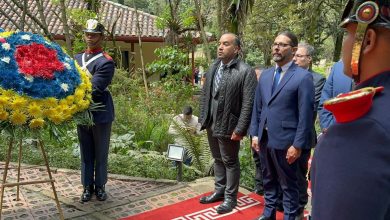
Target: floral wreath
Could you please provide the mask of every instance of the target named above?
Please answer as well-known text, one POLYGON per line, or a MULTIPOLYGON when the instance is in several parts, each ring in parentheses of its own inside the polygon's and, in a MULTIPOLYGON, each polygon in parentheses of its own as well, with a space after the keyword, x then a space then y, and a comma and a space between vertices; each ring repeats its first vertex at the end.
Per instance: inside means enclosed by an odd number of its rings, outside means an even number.
POLYGON ((91 96, 92 86, 88 75, 78 66, 76 62, 67 55, 58 44, 50 41, 39 35, 26 32, 0 32, 0 125, 10 124, 13 126, 27 126, 32 129, 44 127, 45 123, 53 123, 57 125, 70 120, 78 113, 87 110, 92 100, 91 96))

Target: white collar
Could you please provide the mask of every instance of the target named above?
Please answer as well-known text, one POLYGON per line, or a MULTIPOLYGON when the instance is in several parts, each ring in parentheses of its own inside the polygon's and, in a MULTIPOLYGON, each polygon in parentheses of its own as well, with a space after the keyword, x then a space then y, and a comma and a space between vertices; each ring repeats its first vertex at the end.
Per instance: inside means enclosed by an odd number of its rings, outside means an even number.
MULTIPOLYGON (((287 63, 280 68, 282 68, 282 72, 286 72, 291 65, 292 65, 293 61, 292 59, 291 61, 287 63)), ((276 64, 275 71, 279 66, 276 64)))

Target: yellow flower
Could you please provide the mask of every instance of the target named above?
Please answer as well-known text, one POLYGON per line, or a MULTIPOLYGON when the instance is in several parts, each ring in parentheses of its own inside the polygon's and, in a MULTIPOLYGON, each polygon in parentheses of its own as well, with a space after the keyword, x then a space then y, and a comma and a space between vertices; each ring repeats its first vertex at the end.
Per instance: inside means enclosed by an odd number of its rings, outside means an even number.
POLYGON ((84 110, 88 108, 90 104, 90 102, 86 100, 82 100, 77 103, 77 104, 79 108, 79 112, 80 111, 84 110))
POLYGON ((44 114, 45 116, 50 118, 51 116, 55 114, 55 109, 51 108, 47 109, 44 111, 44 114))
POLYGON ((39 128, 43 127, 45 121, 41 118, 35 118, 37 119, 33 119, 30 121, 30 125, 29 123, 30 128, 34 129, 35 128, 39 128))
POLYGON ((67 108, 68 104, 67 105, 67 100, 65 99, 61 99, 59 102, 59 106, 61 106, 61 108, 67 108))
POLYGON ((28 102, 26 101, 28 100, 22 97, 14 96, 14 99, 11 104, 11 108, 15 110, 21 110, 25 108, 28 102))
POLYGON ((87 84, 83 82, 83 83, 80 84, 78 88, 83 89, 81 90, 86 90, 87 88, 87 84))
POLYGON ((34 102, 30 104, 28 108, 28 110, 29 114, 35 118, 38 118, 42 116, 42 112, 43 114, 41 107, 36 103, 34 102))
POLYGON ((72 105, 75 99, 73 95, 70 95, 66 97, 67 105, 70 105, 68 106, 72 105))
POLYGON ((87 81, 86 84, 87 84, 87 88, 86 91, 91 92, 92 90, 92 83, 89 81, 87 81))
POLYGON ((0 107, 7 107, 8 105, 9 97, 4 96, 0 96, 0 107))
POLYGON ((18 110, 15 111, 11 114, 10 119, 11 123, 15 125, 23 125, 27 120, 27 115, 22 112, 18 110))
POLYGON ((50 97, 51 98, 47 98, 45 101, 45 105, 48 107, 55 107, 57 106, 57 102, 58 103, 56 98, 50 97))
POLYGON ((78 110, 76 105, 74 104, 69 106, 70 108, 69 109, 72 115, 76 113, 78 110))
POLYGON ((3 109, 0 109, 0 120, 3 121, 7 120, 7 119, 9 115, 9 113, 3 109))
POLYGON ((68 120, 72 118, 72 115, 64 112, 63 117, 64 121, 68 120))
POLYGON ((57 113, 54 114, 48 117, 50 120, 56 124, 59 124, 63 122, 64 120, 64 118, 62 114, 57 112, 57 113))
POLYGON ((4 96, 6 97, 10 97, 14 96, 14 92, 12 90, 8 90, 0 89, 0 93, 4 96))
POLYGON ((12 35, 14 32, 11 32, 7 31, 9 32, 4 32, 0 33, 0 37, 6 38, 12 35))
POLYGON ((76 100, 82 100, 83 99, 85 94, 84 90, 77 88, 74 95, 76 100))

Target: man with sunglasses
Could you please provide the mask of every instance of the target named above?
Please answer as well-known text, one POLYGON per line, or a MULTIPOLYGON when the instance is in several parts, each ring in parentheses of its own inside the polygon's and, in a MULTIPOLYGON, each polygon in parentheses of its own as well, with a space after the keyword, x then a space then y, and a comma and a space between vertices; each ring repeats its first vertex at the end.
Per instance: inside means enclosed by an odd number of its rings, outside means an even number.
POLYGON ((335 115, 336 123, 330 126, 318 144, 314 156, 311 175, 313 196, 312 205, 312 215, 314 220, 343 220, 348 219, 361 220, 365 219, 386 220, 390 219, 390 81, 390 0, 382 0, 372 1, 357 0, 348 2, 343 15, 343 21, 340 26, 346 30, 342 50, 342 58, 344 65, 344 73, 354 79, 357 84, 354 91, 324 102, 324 107, 335 115))
POLYGON ((276 206, 278 195, 279 185, 283 192, 284 220, 294 220, 299 214, 299 190, 297 180, 297 171, 298 163, 297 159, 300 157, 302 150, 310 148, 310 136, 313 124, 314 98, 314 88, 312 75, 306 70, 296 65, 293 61, 294 54, 297 50, 298 42, 296 35, 288 31, 284 31, 277 36, 272 47, 273 60, 277 66, 265 70, 260 77, 256 91, 250 129, 250 134, 252 137, 252 148, 259 153, 262 165, 265 206, 263 214, 257 220, 274 220, 276 217, 276 206))

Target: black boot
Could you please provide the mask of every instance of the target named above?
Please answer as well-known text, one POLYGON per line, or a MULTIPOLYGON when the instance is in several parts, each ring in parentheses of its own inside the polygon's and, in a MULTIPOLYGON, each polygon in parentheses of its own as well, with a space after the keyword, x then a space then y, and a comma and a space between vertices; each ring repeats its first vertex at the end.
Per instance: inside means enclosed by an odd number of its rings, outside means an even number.
POLYGON ((94 190, 93 186, 91 185, 89 186, 84 186, 84 189, 80 199, 80 202, 87 202, 91 200, 92 194, 94 190))
POLYGON ((95 193, 97 200, 101 201, 105 201, 107 198, 108 197, 106 192, 105 191, 105 187, 104 185, 99 187, 97 186, 96 185, 95 193))

